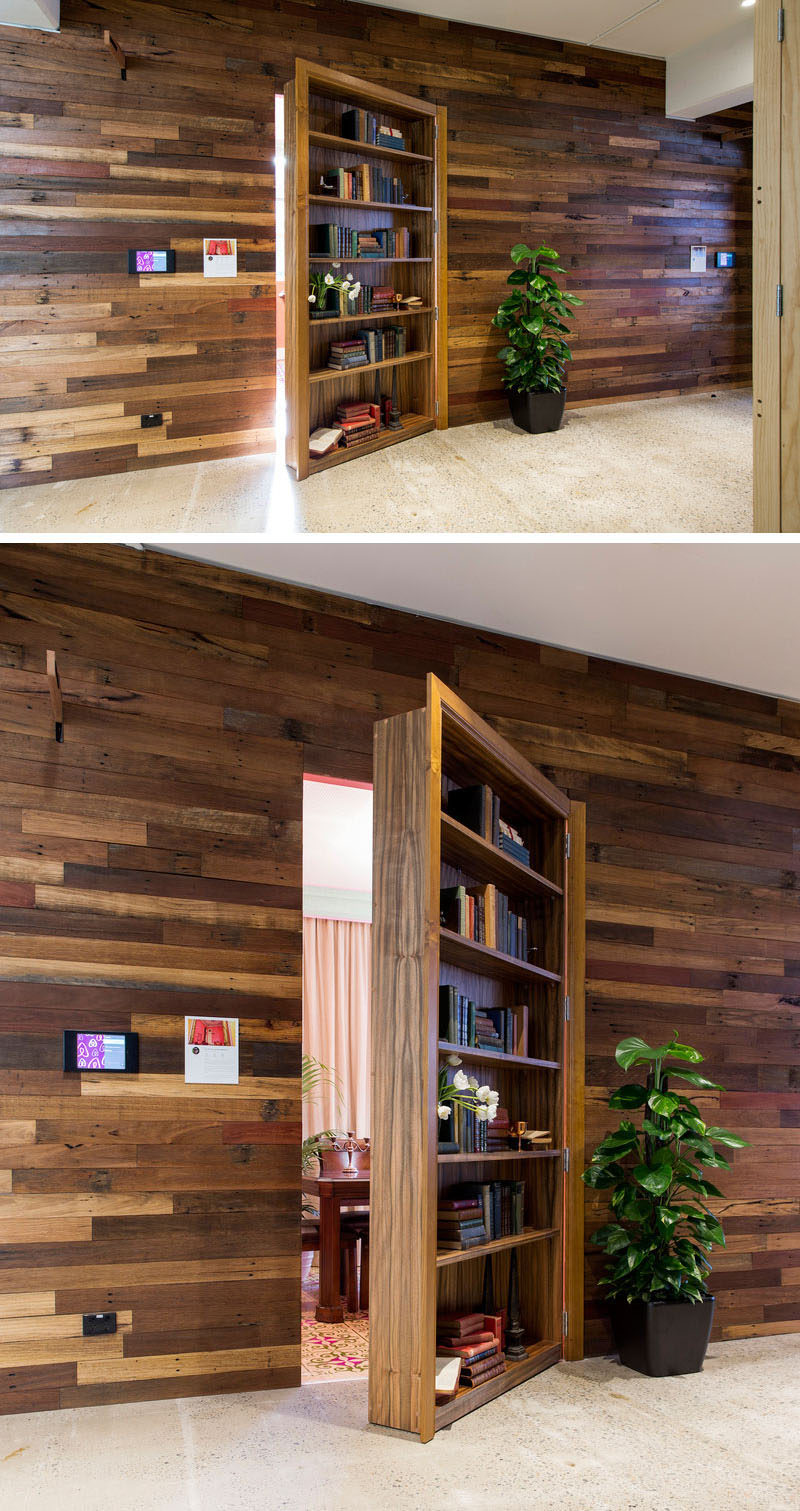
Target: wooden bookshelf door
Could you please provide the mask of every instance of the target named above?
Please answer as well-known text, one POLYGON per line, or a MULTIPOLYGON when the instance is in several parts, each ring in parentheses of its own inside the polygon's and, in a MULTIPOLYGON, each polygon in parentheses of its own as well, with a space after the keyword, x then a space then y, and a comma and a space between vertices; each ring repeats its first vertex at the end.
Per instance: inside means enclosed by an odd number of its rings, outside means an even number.
POLYGON ((566 1314, 574 1315, 568 1356, 582 1349, 582 1213, 580 1184, 583 1076, 583 897, 583 810, 571 802, 436 678, 430 676, 426 707, 376 726, 372 1050, 373 1060, 370 1360, 370 1421, 431 1437, 436 1430, 564 1357, 566 1314), (487 1257, 491 1255, 495 1306, 505 1308, 512 1251, 516 1254, 526 1352, 501 1373, 436 1407, 434 1384, 436 1311, 480 1308, 487 1257), (467 1073, 496 1088, 511 1120, 552 1134, 548 1145, 439 1152, 437 1106, 438 1068, 456 1053, 467 1073), (524 1185, 523 1229, 465 1249, 437 1248, 437 1200, 453 1183, 516 1181, 524 1185), (527 959, 440 926, 440 888, 481 887, 489 882, 503 892, 527 924, 527 959), (478 783, 490 786, 531 853, 527 866, 447 813, 448 792, 478 783), (439 986, 449 987, 489 1011, 512 1009, 504 1050, 460 1044, 442 1030, 439 986))
POLYGON ((446 114, 443 108, 298 59, 294 79, 286 86, 287 322, 286 380, 287 398, 287 461, 299 478, 447 424, 445 268, 446 264, 445 167, 446 114), (400 429, 387 427, 352 446, 312 459, 307 442, 313 430, 335 424, 337 405, 347 401, 375 402, 391 395, 395 379, 400 429), (337 308, 317 319, 308 300, 310 275, 329 271, 335 262, 370 290, 391 286, 399 296, 420 298, 420 305, 352 313, 353 306, 343 297, 328 296, 337 308), (325 225, 336 225, 355 235, 380 229, 409 232, 407 255, 378 257, 321 250, 320 243, 325 225), (371 174, 401 180, 403 202, 350 198, 323 191, 321 177, 336 168, 360 173, 363 166, 371 174), (348 371, 329 366, 331 342, 353 339, 366 329, 405 349, 348 371), (342 116, 350 109, 366 110, 379 123, 403 132, 404 150, 343 136, 342 116))

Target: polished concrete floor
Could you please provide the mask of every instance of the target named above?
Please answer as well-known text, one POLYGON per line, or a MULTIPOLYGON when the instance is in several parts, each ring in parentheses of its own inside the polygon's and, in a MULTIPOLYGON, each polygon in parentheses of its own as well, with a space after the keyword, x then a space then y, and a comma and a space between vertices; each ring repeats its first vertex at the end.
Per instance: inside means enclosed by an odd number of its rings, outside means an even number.
POLYGON ((752 528, 752 397, 746 390, 570 410, 560 433, 531 437, 504 420, 432 433, 319 474, 300 484, 270 457, 251 457, 194 464, 104 478, 27 486, 0 492, 0 531, 7 533, 106 533, 116 535, 263 533, 279 540, 298 533, 673 532, 750 532, 752 528))
POLYGON ((149 1403, 0 1418, 0 1503, 5 1511, 346 1511, 559 1511, 796 1511, 800 1502, 800 1338, 796 1335, 713 1345, 701 1375, 651 1381, 604 1359, 559 1366, 446 1429, 425 1447, 397 1433, 366 1426, 366 1382, 319 1384, 299 1390, 149 1403))

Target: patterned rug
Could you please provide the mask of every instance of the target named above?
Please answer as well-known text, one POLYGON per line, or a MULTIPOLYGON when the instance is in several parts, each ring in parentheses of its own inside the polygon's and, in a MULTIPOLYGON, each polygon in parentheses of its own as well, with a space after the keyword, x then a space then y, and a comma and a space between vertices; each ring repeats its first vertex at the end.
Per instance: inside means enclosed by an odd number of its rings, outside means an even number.
POLYGON ((341 1380, 343 1376, 367 1375, 369 1323, 367 1312, 347 1313, 342 1324, 318 1323, 314 1316, 318 1298, 318 1270, 314 1268, 302 1288, 301 1343, 302 1383, 317 1383, 341 1380))

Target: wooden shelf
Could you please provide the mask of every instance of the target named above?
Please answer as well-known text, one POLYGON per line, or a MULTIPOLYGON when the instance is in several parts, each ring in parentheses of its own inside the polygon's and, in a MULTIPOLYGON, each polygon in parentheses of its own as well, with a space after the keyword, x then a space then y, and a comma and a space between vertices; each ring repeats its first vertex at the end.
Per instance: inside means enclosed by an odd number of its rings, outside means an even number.
POLYGON ((340 448, 323 457, 310 460, 309 473, 314 473, 350 460, 355 456, 371 453, 391 445, 428 432, 435 428, 435 419, 410 413, 401 415, 402 431, 392 431, 383 429, 375 436, 362 443, 358 447, 340 448))
POLYGON ((558 1235, 558 1229, 553 1228, 540 1230, 525 1228, 522 1233, 503 1236, 465 1250, 446 1250, 437 1252, 436 1259, 437 1268, 442 1268, 511 1248, 547 1239, 558 1235))
POLYGON ((519 1056, 479 1048, 456 1045, 440 1040, 438 1047, 440 1052, 448 1054, 454 1053, 467 1063, 496 1063, 530 1069, 539 1068, 544 1069, 561 1070, 561 1062, 519 1056))
POLYGON ((470 1164, 488 1162, 493 1163, 537 1159, 554 1159, 560 1157, 562 1153, 561 1149, 544 1148, 538 1149, 487 1151, 480 1153, 449 1153, 437 1155, 438 1165, 453 1164, 470 1164))
POLYGON ((435 1416, 436 1430, 447 1425, 546 1369, 560 1360, 562 1352, 560 1342, 537 1342, 528 1346, 526 1359, 517 1361, 509 1361, 505 1371, 486 1382, 471 1388, 462 1387, 453 1399, 436 1407, 435 1416))
POLYGON ((433 207, 407 203, 388 203, 381 201, 370 201, 359 199, 348 199, 325 195, 318 195, 310 194, 309 203, 320 204, 328 204, 340 207, 357 208, 426 213, 433 213, 433 207))
POLYGON ((563 888, 512 857, 443 812, 442 817, 442 858, 473 868, 482 879, 513 890, 551 898, 563 896, 563 888))
POLYGON ((363 364, 354 368, 342 369, 331 368, 312 371, 309 375, 309 382, 315 383, 338 380, 350 377, 355 373, 366 373, 392 367, 430 359, 434 353, 430 351, 408 353, 402 356, 382 360, 378 362, 363 364))
POLYGON ((494 950, 442 927, 440 931, 440 956, 442 960, 467 970, 483 974, 498 975, 519 981, 541 980, 550 983, 560 983, 561 975, 494 950))
POLYGON ((314 254, 309 256, 309 263, 343 263, 364 265, 381 265, 389 263, 405 263, 426 264, 431 263, 432 259, 428 257, 411 257, 407 258, 387 257, 348 257, 331 254, 324 256, 314 254))
POLYGON ((356 155, 367 155, 411 163, 433 163, 432 156, 405 150, 393 149, 355 141, 349 138, 318 131, 308 131, 308 145, 351 152, 356 155))
POLYGON ((402 318, 410 318, 416 315, 429 314, 433 312, 433 306, 416 306, 410 309, 399 309, 395 311, 381 311, 373 313, 342 316, 317 319, 312 322, 313 328, 324 328, 328 326, 358 322, 362 324, 367 321, 382 320, 402 318))

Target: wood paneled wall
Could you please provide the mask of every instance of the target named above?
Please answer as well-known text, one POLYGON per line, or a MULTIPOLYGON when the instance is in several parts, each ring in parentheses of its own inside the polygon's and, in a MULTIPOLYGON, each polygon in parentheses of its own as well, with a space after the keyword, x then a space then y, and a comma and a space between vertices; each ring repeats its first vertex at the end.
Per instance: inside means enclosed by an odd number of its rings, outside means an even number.
POLYGON ((272 449, 275 335, 273 140, 274 93, 292 74, 298 54, 448 106, 449 352, 450 421, 457 424, 490 418, 505 411, 490 319, 505 291, 509 248, 520 239, 552 242, 562 254, 570 288, 587 299, 577 324, 570 397, 583 401, 683 392, 750 380, 751 146, 736 130, 747 125, 747 109, 696 125, 664 118, 664 65, 656 61, 332 0, 274 0, 207 6, 196 0, 169 7, 141 0, 123 6, 63 0, 61 35, 0 29, 0 486, 272 449), (202 280, 200 248, 203 234, 238 236, 241 272, 235 285, 202 280), (174 276, 128 277, 128 246, 174 247, 180 271, 174 276), (737 270, 689 274, 689 245, 736 249, 737 270), (101 40, 108 26, 128 55, 127 82, 101 40), (142 431, 139 416, 160 409, 165 427, 142 431))
MULTIPOLYGON (((677 1027, 727 1089, 713 1114, 751 1141, 721 1180, 729 1248, 716 1262, 717 1337, 800 1330, 800 935, 796 909, 800 863, 800 705, 518 641, 122 547, 0 547, 0 1198, 6 1247, 0 1250, 0 1320, 4 1405, 19 1408, 296 1381, 299 1247, 297 1227, 301 769, 369 781, 374 720, 421 706, 426 672, 435 671, 574 799, 588 804, 587 1149, 607 1124, 615 1042, 632 1031, 659 1037, 677 1027), (182 1015, 201 1006, 240 1013, 245 1073, 239 1092, 184 1089, 180 1045, 182 1015), (142 1075, 137 1083, 72 1082, 57 1068, 61 1027, 102 1022, 142 1034, 142 1075), (113 1306, 131 1317, 121 1337, 87 1344, 70 1333, 81 1310, 113 1306), (56 648, 65 694, 65 743, 53 742, 44 672, 46 648, 56 648)), ((590 1260, 586 1347, 598 1352, 607 1340, 590 1260)), ((588 1229, 597 1223, 596 1197, 587 1195, 588 1229)))

